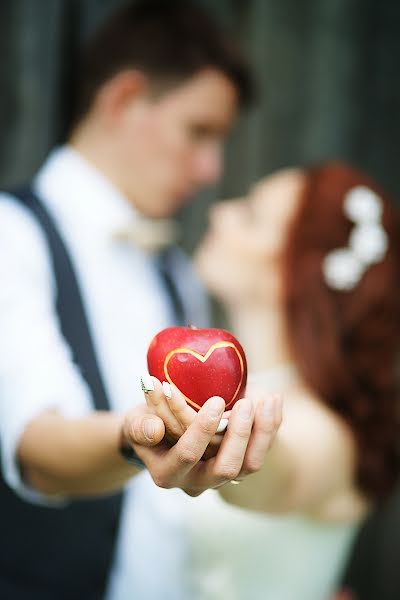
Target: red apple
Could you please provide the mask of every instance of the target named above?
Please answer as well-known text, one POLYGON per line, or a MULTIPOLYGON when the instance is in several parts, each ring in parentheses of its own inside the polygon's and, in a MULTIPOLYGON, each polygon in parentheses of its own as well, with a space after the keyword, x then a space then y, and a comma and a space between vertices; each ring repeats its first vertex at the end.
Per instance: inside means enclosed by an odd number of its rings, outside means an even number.
POLYGON ((159 332, 153 339, 150 344, 147 355, 148 368, 150 375, 157 377, 161 382, 166 381, 173 384, 182 392, 188 404, 198 411, 210 396, 221 396, 225 401, 225 410, 230 410, 236 401, 243 397, 247 376, 247 369, 246 358, 242 347, 238 341, 232 334, 225 330, 213 328, 205 329, 196 328, 192 327, 170 327, 159 332))

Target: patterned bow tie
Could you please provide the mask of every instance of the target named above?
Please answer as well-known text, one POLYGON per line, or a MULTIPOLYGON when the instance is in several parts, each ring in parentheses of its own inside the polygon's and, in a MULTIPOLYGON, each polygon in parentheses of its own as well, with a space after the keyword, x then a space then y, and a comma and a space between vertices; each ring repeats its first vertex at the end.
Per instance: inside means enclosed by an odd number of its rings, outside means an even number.
POLYGON ((135 220, 126 227, 120 229, 115 232, 115 239, 131 243, 140 248, 146 251, 153 252, 159 252, 165 248, 175 244, 179 238, 180 229, 178 223, 170 219, 151 219, 139 216, 135 220))

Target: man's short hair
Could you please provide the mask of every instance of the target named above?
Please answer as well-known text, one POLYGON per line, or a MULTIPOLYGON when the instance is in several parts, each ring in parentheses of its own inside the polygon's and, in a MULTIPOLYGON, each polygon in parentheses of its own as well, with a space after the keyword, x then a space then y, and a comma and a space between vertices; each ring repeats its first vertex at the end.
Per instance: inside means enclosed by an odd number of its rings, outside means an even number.
POLYGON ((234 42, 198 4, 189 0, 141 0, 136 2, 130 2, 110 17, 88 42, 83 51, 77 89, 75 123, 84 117, 90 109, 97 93, 103 84, 119 72, 126 69, 137 69, 149 77, 150 91, 161 93, 189 78, 205 68, 213 68, 223 73, 234 85, 238 93, 239 106, 247 105, 253 97, 253 82, 247 62, 234 42))

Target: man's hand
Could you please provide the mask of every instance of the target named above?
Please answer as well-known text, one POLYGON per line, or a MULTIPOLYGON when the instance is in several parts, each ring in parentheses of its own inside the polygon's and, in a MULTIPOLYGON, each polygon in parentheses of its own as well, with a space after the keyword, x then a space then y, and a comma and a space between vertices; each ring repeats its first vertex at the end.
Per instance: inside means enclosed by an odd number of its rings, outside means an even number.
POLYGON ((195 497, 206 489, 219 487, 230 481, 240 479, 260 469, 281 421, 281 409, 279 399, 272 397, 258 403, 256 409, 251 399, 243 399, 237 402, 231 412, 227 432, 222 436, 218 436, 221 444, 212 458, 205 458, 205 453, 216 434, 217 429, 224 412, 225 404, 222 398, 216 397, 209 399, 198 413, 186 409, 182 403, 183 397, 175 387, 172 391, 171 398, 166 398, 159 380, 152 378, 153 388, 145 394, 148 405, 147 413, 142 406, 140 414, 137 409, 125 419, 124 430, 125 440, 133 446, 136 452, 145 463, 156 484, 165 488, 178 487, 195 497), (180 424, 181 431, 180 437, 175 425, 171 427, 172 417, 180 424), (165 433, 178 440, 172 446, 165 433), (169 414, 164 403, 168 403, 169 414))

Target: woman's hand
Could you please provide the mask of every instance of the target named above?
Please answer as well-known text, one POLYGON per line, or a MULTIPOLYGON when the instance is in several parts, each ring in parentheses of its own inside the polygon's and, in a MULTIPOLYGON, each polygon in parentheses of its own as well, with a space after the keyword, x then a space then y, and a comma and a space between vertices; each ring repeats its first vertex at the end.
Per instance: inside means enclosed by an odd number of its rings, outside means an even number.
POLYGON ((162 487, 179 487, 191 495, 197 495, 208 488, 216 488, 230 481, 241 479, 261 468, 267 451, 271 445, 281 422, 281 403, 279 397, 271 397, 260 400, 256 406, 252 400, 244 398, 236 403, 229 417, 229 426, 223 436, 218 436, 219 444, 214 456, 208 457, 205 453, 210 443, 214 439, 224 411, 224 400, 217 397, 209 399, 197 414, 188 406, 176 388, 171 387, 171 396, 166 398, 161 384, 155 377, 145 381, 145 394, 149 412, 144 417, 147 422, 153 417, 159 431, 161 423, 176 442, 172 447, 166 438, 151 448, 148 439, 144 436, 139 421, 127 433, 135 450, 146 464, 155 482, 162 487))
MULTIPOLYGON (((172 445, 176 443, 194 421, 196 417, 197 413, 194 409, 187 404, 182 393, 172 384, 165 382, 162 384, 154 377, 146 376, 142 378, 142 388, 144 392, 147 405, 150 412, 160 417, 164 423, 166 439, 172 445)), ((211 440, 209 445, 206 450, 204 458, 210 458, 216 454, 224 436, 217 432, 211 440)), ((223 415, 217 430, 225 429, 231 411, 225 411, 223 415)))
POLYGON ((147 405, 150 412, 159 416, 164 422, 167 437, 171 443, 175 443, 189 427, 195 419, 197 412, 186 403, 183 395, 175 386, 165 382, 162 385, 157 378, 146 375, 141 378, 141 383, 147 405))

